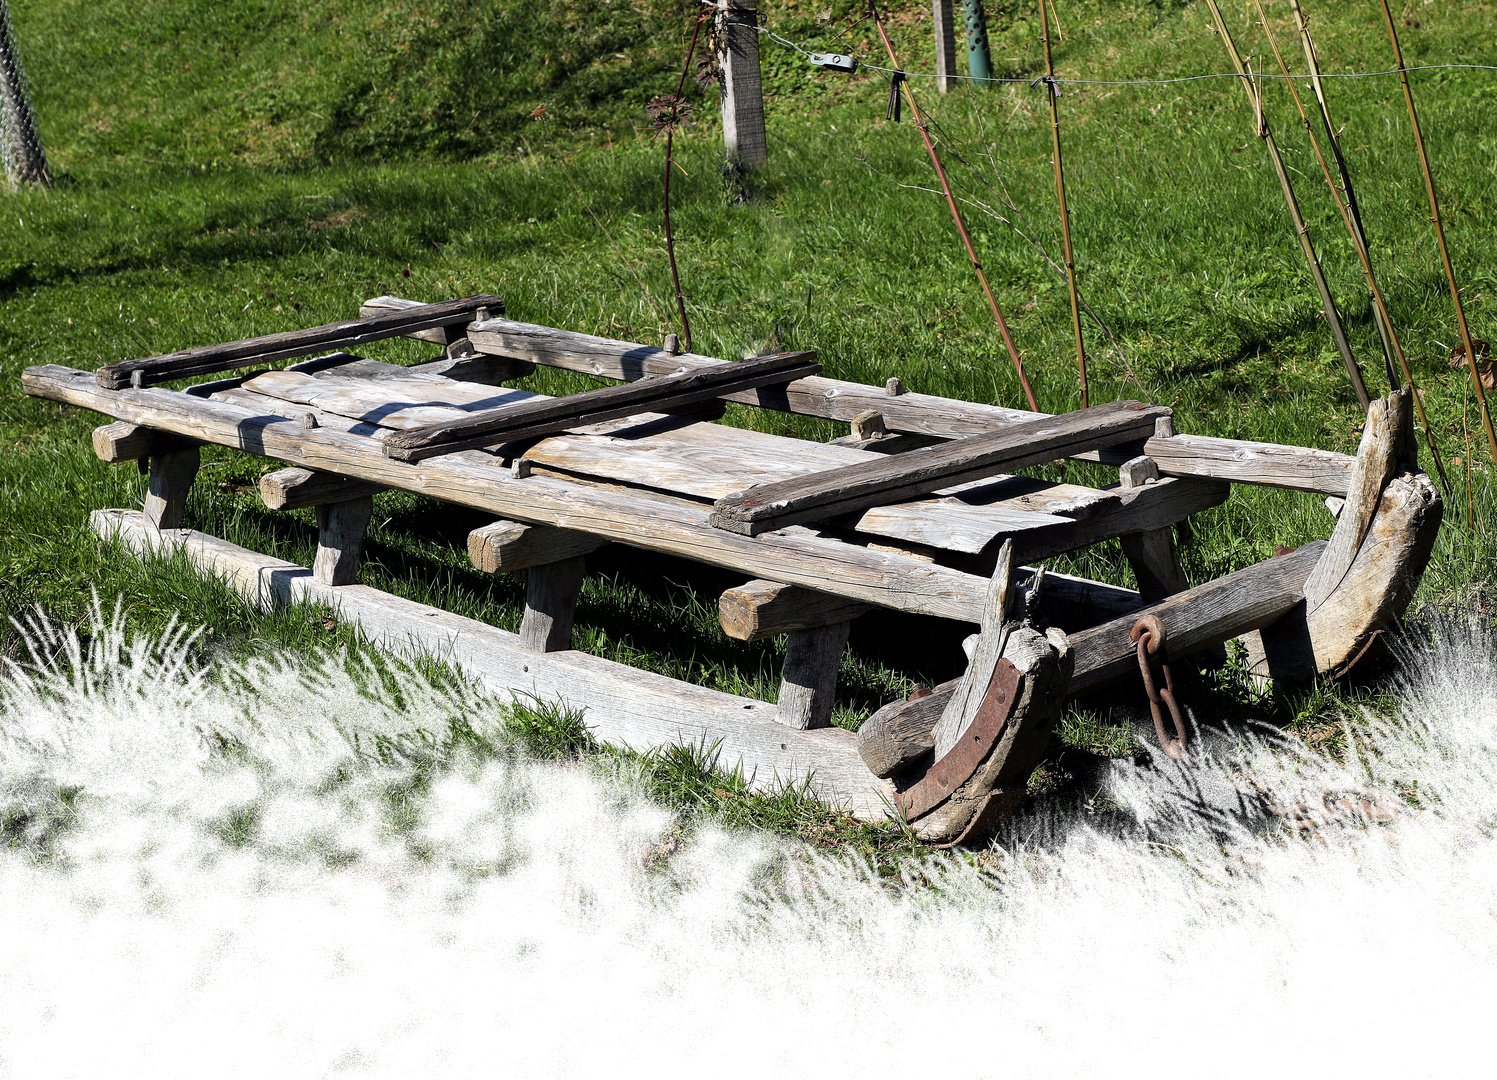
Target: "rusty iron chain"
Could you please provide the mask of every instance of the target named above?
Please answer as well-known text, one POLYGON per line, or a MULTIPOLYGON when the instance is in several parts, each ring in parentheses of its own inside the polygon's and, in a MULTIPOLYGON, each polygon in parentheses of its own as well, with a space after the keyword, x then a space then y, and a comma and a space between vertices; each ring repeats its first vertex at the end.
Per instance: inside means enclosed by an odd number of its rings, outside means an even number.
POLYGON ((1140 618, 1131 629, 1129 638, 1136 643, 1140 672, 1149 702, 1156 735, 1161 747, 1168 756, 1177 760, 1185 760, 1188 746, 1188 730, 1174 690, 1172 672, 1164 656, 1164 629, 1159 619, 1152 614, 1140 618), (1168 732, 1165 717, 1166 707, 1175 733, 1172 737, 1168 732), (1156 679, 1155 668, 1163 675, 1164 685, 1160 687, 1156 679))

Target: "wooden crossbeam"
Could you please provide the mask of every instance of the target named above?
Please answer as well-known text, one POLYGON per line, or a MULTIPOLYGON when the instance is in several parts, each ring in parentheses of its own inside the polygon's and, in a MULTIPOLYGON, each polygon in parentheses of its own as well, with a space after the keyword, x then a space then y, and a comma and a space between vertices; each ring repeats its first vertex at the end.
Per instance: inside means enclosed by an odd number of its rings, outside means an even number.
MULTIPOLYGON (((1173 661, 1251 631, 1272 625, 1297 606, 1304 597, 1305 583, 1327 543, 1316 540, 1285 556, 1273 557, 1103 624, 1069 635, 1074 657, 1074 674, 1067 693, 1074 698, 1122 678, 1138 678, 1139 666, 1130 631, 1142 615, 1157 617, 1165 629, 1165 655, 1173 661)), ((935 729, 945 708, 963 683, 961 677, 937 686, 927 697, 890 703, 867 719, 858 734, 860 755, 878 776, 889 776, 932 751, 936 744, 935 729)))
POLYGON ((820 371, 813 352, 795 352, 756 357, 745 361, 695 369, 553 399, 527 401, 474 412, 467 416, 393 434, 383 442, 386 456, 411 463, 437 455, 552 434, 571 428, 651 411, 667 411, 716 399, 719 395, 802 378, 820 371))
POLYGON ((1153 433, 1156 419, 1171 415, 1168 408, 1124 401, 1011 425, 990 434, 953 441, 880 460, 864 462, 807 476, 763 484, 717 501, 711 524, 727 531, 754 536, 791 525, 866 509, 877 505, 911 499, 957 484, 1087 451, 1144 439, 1153 433))
POLYGON ((422 305, 378 315, 233 342, 198 347, 167 354, 115 363, 96 369, 96 383, 106 389, 148 386, 171 380, 275 362, 327 350, 348 348, 421 330, 471 322, 480 309, 502 313, 503 301, 498 296, 478 295, 436 304, 422 305))

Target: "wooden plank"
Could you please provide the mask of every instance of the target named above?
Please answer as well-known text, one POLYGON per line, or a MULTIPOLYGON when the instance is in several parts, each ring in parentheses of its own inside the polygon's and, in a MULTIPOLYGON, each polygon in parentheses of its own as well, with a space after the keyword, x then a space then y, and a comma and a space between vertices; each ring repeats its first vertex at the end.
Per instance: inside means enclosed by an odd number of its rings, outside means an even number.
POLYGON ((605 545, 608 541, 601 537, 545 525, 529 525, 514 521, 500 520, 470 532, 467 542, 470 559, 476 568, 487 573, 507 573, 588 554, 605 545))
MULTIPOLYGON (((1137 447, 1077 455, 1077 460, 1103 460, 1117 465, 1143 452, 1155 459, 1163 475, 1202 477, 1344 496, 1353 459, 1346 455, 1309 448, 1196 435, 1153 436, 1137 447)), ((889 430, 956 438, 989 433, 1006 425, 1034 420, 1036 415, 1028 411, 910 392, 890 396, 880 388, 817 376, 774 388, 763 388, 725 397, 730 400, 777 410, 850 422, 866 410, 879 410, 889 430)), ((696 365, 719 363, 716 359, 694 354, 669 355, 654 347, 498 318, 471 326, 468 336, 478 350, 625 381, 696 365)))
MULTIPOLYGON (((1273 557, 1113 621, 1069 635, 1075 665, 1067 696, 1077 697, 1120 679, 1138 677, 1136 649, 1128 634, 1141 614, 1155 614, 1165 626, 1166 654, 1171 661, 1274 622, 1300 604, 1305 581, 1326 543, 1318 540, 1286 556, 1273 557)), ((889 776, 931 754, 935 745, 934 727, 964 681, 960 677, 936 686, 930 695, 913 702, 893 702, 877 711, 864 725, 870 732, 861 739, 866 763, 880 775, 889 776)))
POLYGON ((716 527, 749 535, 911 498, 954 484, 981 478, 998 471, 1036 465, 1080 451, 1138 439, 1154 429, 1155 418, 1169 415, 1169 410, 1133 402, 1115 402, 1061 416, 1012 425, 1007 430, 920 449, 889 459, 865 462, 795 480, 760 485, 717 502, 712 521, 716 527))
POLYGON ((327 349, 346 348, 429 328, 470 322, 479 307, 502 312, 502 299, 492 296, 476 296, 304 329, 196 348, 102 366, 95 375, 100 386, 109 389, 150 386, 166 381, 303 356, 327 349))
MULTIPOLYGON (((421 302, 389 296, 368 299, 360 307, 360 317, 364 318, 423 306, 421 302)), ((461 324, 407 332, 404 336, 446 346, 465 336, 465 331, 461 324)), ((475 319, 480 320, 502 313, 502 309, 494 310, 479 308, 474 315, 475 319)))
POLYGON ((200 467, 200 449, 194 442, 183 449, 152 454, 149 460, 149 476, 144 508, 146 519, 158 529, 174 529, 180 527, 185 514, 186 500, 200 467))
POLYGON ((259 487, 262 500, 269 510, 291 510, 320 505, 345 502, 375 495, 387 489, 383 486, 315 470, 291 467, 266 474, 260 478, 259 487))
POLYGON ((776 722, 791 728, 804 730, 828 727, 835 704, 836 680, 850 631, 850 623, 845 621, 790 632, 775 716, 776 722))
POLYGON ((574 613, 584 576, 585 558, 579 555, 554 562, 532 566, 528 569, 525 608, 519 636, 522 647, 535 652, 546 653, 570 649, 574 613))
POLYGON ((441 376, 459 382, 497 386, 512 380, 522 378, 534 372, 536 366, 524 361, 478 353, 470 353, 447 357, 409 366, 405 370, 411 373, 441 376))
MULTIPOLYGON (((549 437, 525 452, 526 459, 574 474, 645 485, 669 492, 714 499, 741 489, 745 483, 784 479, 857 462, 883 460, 882 456, 850 448, 819 444, 721 425, 641 424, 590 435, 574 433, 549 437)), ((990 482, 937 491, 938 498, 874 508, 837 523, 860 532, 971 554, 982 552, 1001 534, 1070 523, 1068 518, 1031 510, 1034 501, 1020 505, 1001 500, 1003 480, 1015 479, 1011 490, 1027 492, 1044 484, 1025 478, 996 477, 990 482), (964 500, 989 500, 976 507, 964 500)), ((1090 501, 1111 498, 1093 489, 1056 485, 1072 496, 1066 504, 1080 511, 1090 501)))
POLYGON ((462 383, 430 375, 389 375, 375 382, 357 375, 307 374, 278 371, 261 374, 243 383, 245 390, 398 430, 412 430, 432 423, 462 418, 493 408, 553 400, 521 390, 462 383))
POLYGON ((736 364, 721 364, 711 369, 698 369, 552 399, 532 400, 480 411, 468 416, 434 423, 418 430, 407 430, 385 441, 385 454, 403 461, 418 461, 435 455, 557 433, 573 427, 646 412, 663 412, 697 404, 735 390, 801 377, 819 370, 812 353, 785 353, 753 358, 736 364))
POLYGON ((373 509, 372 496, 365 495, 344 501, 316 505, 316 517, 319 534, 318 545, 313 566, 313 578, 321 584, 337 587, 355 583, 365 534, 373 509))
POLYGON ((591 732, 602 741, 641 752, 661 746, 707 747, 719 768, 741 770, 752 792, 776 791, 788 783, 808 783, 814 797, 871 822, 885 819, 896 794, 893 784, 873 777, 856 753, 854 734, 836 727, 800 732, 773 722, 774 705, 699 687, 576 651, 536 654, 521 649, 516 634, 361 585, 334 587, 318 584, 308 570, 191 530, 156 534, 139 515, 126 510, 94 511, 90 522, 99 535, 118 538, 134 551, 166 555, 180 550, 204 573, 218 578, 261 609, 276 609, 295 603, 326 604, 340 621, 356 626, 375 647, 410 656, 432 657, 455 666, 493 692, 578 709, 591 732))
POLYGON ((184 449, 193 443, 181 437, 124 422, 115 422, 95 429, 92 434, 92 445, 97 458, 106 463, 115 464, 133 461, 155 454, 184 449))
POLYGON ((204 400, 164 389, 103 391, 87 372, 50 365, 26 369, 22 377, 26 392, 305 467, 333 472, 487 511, 498 516, 590 532, 614 540, 890 608, 977 622, 985 581, 981 578, 898 554, 880 552, 794 529, 754 539, 711 528, 706 507, 649 492, 590 485, 539 475, 516 479, 494 456, 471 450, 410 465, 378 454, 370 439, 323 427, 307 431, 294 422, 215 399, 204 400))
POLYGON ((725 633, 736 640, 752 642, 781 634, 846 623, 868 611, 866 605, 796 586, 765 580, 753 580, 722 593, 719 600, 719 618, 725 633))

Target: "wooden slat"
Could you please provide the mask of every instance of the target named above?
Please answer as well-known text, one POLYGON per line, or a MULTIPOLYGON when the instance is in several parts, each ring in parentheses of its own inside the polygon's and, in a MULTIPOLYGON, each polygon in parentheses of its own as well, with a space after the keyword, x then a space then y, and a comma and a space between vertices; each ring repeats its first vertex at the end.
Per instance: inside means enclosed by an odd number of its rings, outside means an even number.
POLYGON ((503 309, 503 301, 497 296, 474 296, 446 302, 403 309, 369 317, 226 343, 197 347, 173 353, 115 363, 97 369, 97 384, 108 389, 152 385, 166 381, 304 356, 327 349, 346 348, 430 328, 469 322, 481 306, 497 312, 503 309))
POLYGON ((759 539, 737 536, 710 527, 707 507, 648 492, 591 485, 539 475, 516 479, 494 456, 470 450, 411 465, 383 456, 370 439, 322 427, 308 430, 293 422, 221 401, 160 389, 108 391, 99 389, 88 372, 51 365, 27 369, 21 378, 26 392, 110 414, 119 418, 289 462, 422 494, 508 518, 570 528, 630 544, 882 606, 973 622, 977 621, 985 579, 905 556, 868 549, 794 529, 759 539))
POLYGON ((376 381, 327 373, 315 375, 281 371, 263 373, 243 383, 243 389, 399 430, 407 430, 507 405, 552 400, 523 390, 457 382, 437 376, 421 375, 388 376, 376 381))
MULTIPOLYGON (((1039 560, 1125 530, 1171 523, 1225 499, 1226 487, 1194 489, 1173 480, 1137 501, 1111 491, 1037 481, 1026 477, 996 477, 937 491, 938 498, 874 508, 837 523, 860 532, 947 551, 979 555, 999 537, 1015 535, 1020 559, 1039 560), (1121 514, 1110 535, 1099 514, 1121 514)), ((807 442, 744 429, 647 414, 593 425, 543 440, 524 453, 529 460, 564 471, 704 498, 716 498, 740 488, 742 481, 781 479, 882 457, 855 449, 807 442)), ((474 410, 507 400, 550 400, 515 390, 496 391, 439 378, 413 376, 412 369, 362 360, 313 376, 284 372, 267 373, 244 383, 244 390, 264 391, 313 408, 326 426, 326 411, 397 428, 415 425, 430 407, 474 410), (366 373, 379 380, 375 384, 361 378, 366 373)))
POLYGON ((1036 419, 992 434, 964 439, 824 472, 808 478, 765 484, 717 502, 711 523, 724 530, 756 535, 793 524, 820 519, 916 497, 954 484, 981 478, 1003 470, 1040 464, 1081 451, 1140 439, 1153 430, 1156 418, 1169 415, 1169 409, 1132 402, 1115 402, 1057 417, 1036 419))
POLYGON ((503 406, 402 433, 385 440, 385 454, 403 461, 418 461, 436 455, 557 433, 566 429, 649 411, 662 412, 706 401, 733 391, 801 377, 819 370, 812 352, 775 354, 706 369, 701 368, 543 401, 531 401, 503 406))
MULTIPOLYGON (((870 409, 880 412, 889 430, 951 438, 985 434, 1006 425, 1034 420, 1034 412, 910 392, 888 395, 881 388, 817 376, 777 387, 726 395, 726 399, 773 409, 850 422, 870 409)), ((1334 495, 1345 495, 1353 459, 1347 455, 1309 448, 1196 435, 1152 436, 1139 445, 1122 450, 1078 455, 1078 459, 1119 464, 1141 453, 1153 457, 1166 476, 1197 476, 1334 495)), ((497 318, 472 325, 468 337, 479 351, 627 381, 696 364, 719 363, 713 358, 692 354, 670 355, 654 347, 497 318)))

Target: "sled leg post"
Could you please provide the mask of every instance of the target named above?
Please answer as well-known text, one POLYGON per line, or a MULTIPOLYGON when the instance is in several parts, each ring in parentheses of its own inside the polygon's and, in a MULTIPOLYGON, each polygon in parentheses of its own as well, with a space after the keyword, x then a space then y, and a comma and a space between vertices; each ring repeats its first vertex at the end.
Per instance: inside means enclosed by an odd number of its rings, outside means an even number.
MULTIPOLYGON (((1170 595, 1188 590, 1191 586, 1181 565, 1172 528, 1165 528, 1122 535, 1119 539, 1125 555, 1137 578, 1140 594, 1146 603, 1155 603, 1170 595)), ((1120 470, 1120 483, 1124 490, 1139 488, 1159 479, 1160 475, 1156 462, 1148 456, 1139 456, 1125 463, 1120 470)))
POLYGON ((811 729, 829 726, 834 705, 837 675, 850 630, 851 622, 843 621, 834 624, 789 632, 786 657, 775 719, 785 726, 798 729, 811 729))
POLYGON ((337 586, 352 584, 356 579, 365 533, 372 514, 373 498, 368 495, 351 500, 316 505, 316 517, 319 533, 318 546, 313 566, 313 578, 320 584, 337 586))
POLYGON ((576 601, 580 592, 585 566, 585 556, 576 556, 558 561, 530 567, 527 571, 526 607, 520 630, 522 646, 534 652, 546 653, 569 649, 576 601))
POLYGON ((186 499, 200 466, 200 450, 195 446, 150 455, 149 462, 149 474, 148 489, 143 508, 146 518, 159 530, 180 528, 184 517, 186 499))

